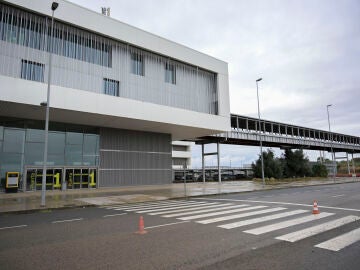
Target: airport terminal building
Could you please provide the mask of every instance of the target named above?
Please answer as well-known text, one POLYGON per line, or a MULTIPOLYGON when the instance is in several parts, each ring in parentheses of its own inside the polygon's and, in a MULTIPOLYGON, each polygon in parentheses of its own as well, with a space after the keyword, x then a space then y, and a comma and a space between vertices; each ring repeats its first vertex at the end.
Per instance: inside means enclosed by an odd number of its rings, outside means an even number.
POLYGON ((172 142, 225 132, 230 129, 230 119, 227 63, 181 45, 63 0, 58 0, 59 5, 54 14, 53 39, 51 35, 51 0, 9 0, 0 2, 0 175, 3 180, 7 172, 18 172, 22 175, 21 188, 28 191, 41 189, 44 143, 45 106, 39 105, 47 100, 47 91, 50 53, 52 55, 49 136, 47 171, 47 189, 67 189, 159 184, 172 183, 172 142))

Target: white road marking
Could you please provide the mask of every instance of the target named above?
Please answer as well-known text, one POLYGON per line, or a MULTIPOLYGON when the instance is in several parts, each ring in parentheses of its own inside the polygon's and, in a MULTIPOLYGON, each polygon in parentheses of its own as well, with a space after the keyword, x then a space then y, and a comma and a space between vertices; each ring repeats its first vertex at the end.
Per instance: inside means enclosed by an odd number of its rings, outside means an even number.
POLYGON ((60 223, 69 222, 80 221, 84 219, 82 218, 75 218, 77 219, 62 220, 52 221, 52 223, 60 223))
POLYGON ((21 228, 29 226, 27 225, 17 225, 15 226, 1 227, 0 230, 10 229, 17 228, 21 228))
MULTIPOLYGON (((217 205, 210 205, 196 206, 192 208, 178 209, 176 210, 164 211, 149 213, 149 215, 157 215, 164 214, 177 213, 192 210, 196 210, 203 209, 212 208, 220 206, 219 204, 217 205)), ((221 206, 227 206, 232 205, 234 204, 221 204, 221 206)))
POLYGON ((165 224, 148 227, 143 228, 145 229, 148 229, 161 227, 173 225, 184 223, 188 222, 190 221, 181 221, 183 222, 178 222, 165 224))
POLYGON ((112 209, 125 210, 146 208, 157 207, 165 206, 170 205, 179 205, 191 203, 195 203, 197 201, 179 201, 177 202, 173 201, 175 202, 170 202, 146 203, 129 206, 121 207, 112 207, 112 209))
POLYGON ((297 218, 274 224, 272 224, 265 226, 245 231, 243 232, 258 235, 289 227, 308 222, 315 221, 319 219, 333 215, 335 214, 333 213, 322 212, 322 213, 315 215, 311 214, 304 217, 297 218))
POLYGON ((206 205, 209 203, 205 202, 198 202, 194 201, 196 202, 182 203, 166 204, 153 206, 139 207, 134 208, 124 209, 124 211, 136 211, 140 210, 140 211, 144 210, 159 209, 167 207, 181 206, 194 205, 206 205))
POLYGON ((267 206, 254 206, 250 207, 242 208, 244 206, 240 206, 236 209, 230 210, 225 211, 215 212, 204 214, 190 216, 186 216, 178 219, 183 220, 189 220, 202 218, 207 217, 222 215, 227 214, 241 212, 258 209, 265 208, 267 208, 267 206))
POLYGON ((222 210, 226 210, 243 207, 247 206, 249 205, 244 204, 242 205, 234 205, 222 207, 213 206, 218 208, 212 209, 214 208, 208 209, 195 211, 185 212, 178 213, 167 215, 161 216, 167 218, 171 217, 186 216, 196 214, 212 212, 212 211, 217 210, 215 211, 222 210))
POLYGON ((274 208, 257 211, 240 214, 227 216, 204 220, 198 221, 196 221, 197 223, 206 224, 218 222, 228 220, 245 217, 257 215, 267 213, 284 210, 287 208, 278 207, 276 208, 274 208))
MULTIPOLYGON (((158 211, 169 210, 182 209, 180 208, 184 209, 194 207, 194 205, 199 206, 201 206, 198 204, 194 204, 190 205, 179 206, 171 207, 167 207, 158 209, 154 209, 146 210, 136 211, 136 213, 149 213, 158 211)), ((216 205, 216 204, 218 205, 219 203, 206 203, 206 205, 216 205)), ((126 210, 129 211, 131 210, 126 210)))
POLYGON ((104 215, 103 218, 111 217, 118 216, 127 215, 127 213, 119 213, 121 214, 116 214, 104 215))
POLYGON ((137 207, 144 206, 144 207, 147 206, 162 204, 169 203, 172 201, 168 201, 169 200, 165 201, 161 201, 145 202, 135 203, 127 204, 127 203, 108 206, 100 206, 100 208, 104 208, 109 209, 118 208, 125 209, 137 207))
MULTIPOLYGON (((252 200, 245 200, 227 199, 218 199, 200 198, 196 198, 196 200, 200 200, 219 201, 240 202, 257 203, 262 203, 267 204, 265 203, 272 204, 278 204, 287 205, 300 206, 313 207, 313 204, 303 204, 297 203, 279 202, 264 201, 252 200)), ((360 209, 345 208, 326 206, 324 206, 320 204, 319 207, 320 208, 331 209, 340 210, 351 211, 355 211, 360 212, 360 209)))
POLYGON ((332 196, 334 198, 341 197, 345 196, 345 194, 341 194, 332 196))
POLYGON ((295 242, 309 237, 318 234, 344 225, 355 221, 360 219, 360 218, 356 216, 351 215, 345 217, 334 220, 315 226, 310 227, 305 229, 290 233, 277 237, 276 238, 276 239, 291 242, 295 242))
POLYGON ((359 228, 349 232, 321 243, 314 246, 317 247, 333 251, 338 251, 360 240, 360 228, 359 228))
POLYGON ((227 229, 231 229, 235 228, 249 225, 267 221, 271 220, 278 219, 303 213, 308 211, 304 210, 294 210, 288 212, 277 214, 265 216, 257 218, 250 219, 232 223, 228 224, 221 225, 217 226, 223 228, 227 229))

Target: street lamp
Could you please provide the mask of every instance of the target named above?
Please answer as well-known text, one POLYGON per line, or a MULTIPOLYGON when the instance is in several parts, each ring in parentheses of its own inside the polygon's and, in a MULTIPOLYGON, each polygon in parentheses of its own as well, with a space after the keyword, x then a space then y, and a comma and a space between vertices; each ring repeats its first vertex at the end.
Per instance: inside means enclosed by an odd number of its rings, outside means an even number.
POLYGON ((330 144, 331 146, 331 150, 333 166, 333 179, 335 183, 335 171, 336 167, 334 154, 333 149, 333 135, 331 133, 330 123, 329 108, 330 106, 331 108, 332 104, 328 104, 327 107, 328 124, 329 130, 329 135, 331 136, 331 140, 330 144))
POLYGON ((54 12, 58 7, 59 4, 57 2, 53 2, 51 6, 52 13, 51 24, 51 33, 50 42, 49 61, 48 79, 47 92, 47 99, 46 104, 43 101, 41 105, 46 105, 46 112, 45 126, 44 151, 43 162, 42 183, 41 202, 40 206, 45 207, 46 203, 45 201, 46 185, 47 160, 48 148, 48 138, 49 118, 50 96, 51 73, 52 63, 53 38, 54 18, 54 12))
POLYGON ((263 186, 265 186, 264 169, 263 155, 262 146, 261 128, 260 115, 259 97, 258 88, 258 82, 259 82, 263 79, 261 78, 260 78, 256 80, 257 94, 258 113, 259 123, 259 132, 260 146, 261 164, 262 176, 262 180, 263 186))

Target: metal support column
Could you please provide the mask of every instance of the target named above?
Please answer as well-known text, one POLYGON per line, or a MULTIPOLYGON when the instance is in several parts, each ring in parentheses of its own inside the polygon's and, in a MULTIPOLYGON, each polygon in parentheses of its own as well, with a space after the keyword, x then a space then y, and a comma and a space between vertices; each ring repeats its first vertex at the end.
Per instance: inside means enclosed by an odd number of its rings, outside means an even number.
POLYGON ((346 151, 347 164, 348 172, 349 176, 351 172, 350 171, 350 166, 349 161, 348 154, 346 151))
POLYGON ((336 154, 333 150, 333 157, 332 155, 333 159, 333 179, 335 183, 336 173, 336 169, 337 171, 336 164, 336 154))
POLYGON ((356 174, 355 165, 354 160, 354 156, 352 152, 352 161, 353 173, 356 174))
POLYGON ((204 148, 204 144, 202 144, 202 175, 203 183, 207 182, 206 181, 205 176, 205 161, 204 148))
POLYGON ((217 158, 218 174, 218 182, 221 183, 221 176, 220 161, 220 149, 219 142, 217 142, 217 158))

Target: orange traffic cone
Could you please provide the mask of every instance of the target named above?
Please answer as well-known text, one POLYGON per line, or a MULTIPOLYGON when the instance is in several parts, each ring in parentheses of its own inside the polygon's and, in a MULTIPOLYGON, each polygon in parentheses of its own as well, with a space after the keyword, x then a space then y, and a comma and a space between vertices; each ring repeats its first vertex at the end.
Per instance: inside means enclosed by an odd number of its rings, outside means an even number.
POLYGON ((134 233, 139 234, 145 234, 148 232, 144 230, 144 221, 142 216, 140 216, 139 221, 139 230, 134 233))
POLYGON ((313 205, 313 209, 312 214, 319 214, 320 212, 318 208, 318 204, 316 200, 314 200, 313 205))

